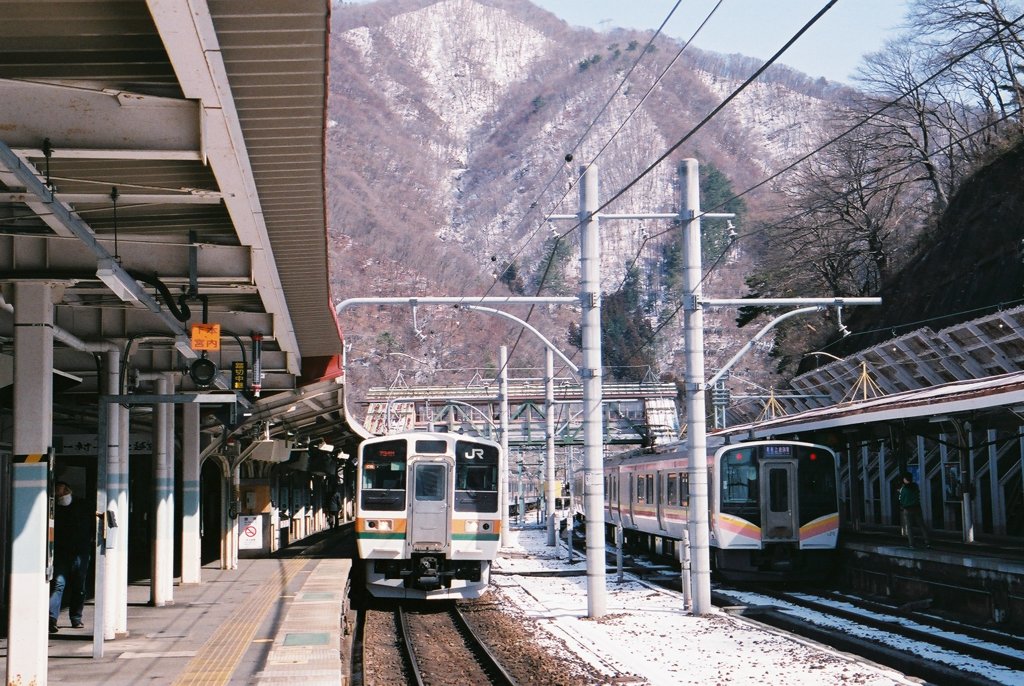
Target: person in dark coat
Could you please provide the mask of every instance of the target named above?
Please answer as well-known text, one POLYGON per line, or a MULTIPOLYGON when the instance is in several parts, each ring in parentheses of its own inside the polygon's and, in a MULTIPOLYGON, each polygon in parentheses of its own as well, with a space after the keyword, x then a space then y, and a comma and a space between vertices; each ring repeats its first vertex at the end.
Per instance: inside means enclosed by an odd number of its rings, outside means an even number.
POLYGON ((93 550, 95 546, 96 520, 94 509, 89 507, 84 500, 75 498, 69 485, 59 480, 55 486, 53 574, 49 607, 49 633, 58 633, 57 623, 63 603, 68 606, 72 628, 82 628, 87 579, 93 550))
POLYGON ((343 498, 341 492, 337 490, 335 490, 330 498, 329 509, 333 518, 333 527, 339 527, 342 521, 341 514, 343 506, 343 498))
POLYGON ((928 532, 923 517, 920 501, 920 489, 913 480, 913 475, 908 471, 904 471, 901 475, 902 485, 898 492, 898 498, 903 517, 903 521, 910 548, 915 548, 914 527, 920 528, 925 547, 930 547, 928 532))

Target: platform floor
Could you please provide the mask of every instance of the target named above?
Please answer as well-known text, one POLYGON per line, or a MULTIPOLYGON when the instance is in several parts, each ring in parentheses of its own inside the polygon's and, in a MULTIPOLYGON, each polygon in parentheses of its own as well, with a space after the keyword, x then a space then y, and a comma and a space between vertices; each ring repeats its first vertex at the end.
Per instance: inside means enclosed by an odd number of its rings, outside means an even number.
MULTIPOLYGON (((105 642, 102 658, 93 658, 92 603, 86 604, 83 629, 71 629, 66 609, 58 622, 59 633, 49 635, 48 683, 123 686, 142 683, 163 684, 300 684, 337 686, 342 683, 344 665, 349 664, 343 623, 346 604, 346 585, 351 563, 349 559, 319 559, 301 556, 302 550, 295 549, 291 557, 241 560, 237 570, 223 570, 209 565, 202 570, 202 584, 174 585, 174 604, 158 608, 149 605, 149 584, 129 586, 128 637, 105 642)), ((6 679, 7 640, 0 640, 0 675, 6 679)))

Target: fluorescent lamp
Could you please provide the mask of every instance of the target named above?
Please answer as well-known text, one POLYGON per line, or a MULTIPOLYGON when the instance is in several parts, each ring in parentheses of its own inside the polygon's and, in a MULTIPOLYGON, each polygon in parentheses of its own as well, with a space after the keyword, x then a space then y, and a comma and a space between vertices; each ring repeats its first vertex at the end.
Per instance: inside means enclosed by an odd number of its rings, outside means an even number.
POLYGON ((131 286, 137 286, 133 279, 130 286, 125 279, 125 273, 114 260, 113 258, 104 258, 99 261, 96 276, 122 301, 134 304, 139 302, 138 298, 134 292, 131 286))

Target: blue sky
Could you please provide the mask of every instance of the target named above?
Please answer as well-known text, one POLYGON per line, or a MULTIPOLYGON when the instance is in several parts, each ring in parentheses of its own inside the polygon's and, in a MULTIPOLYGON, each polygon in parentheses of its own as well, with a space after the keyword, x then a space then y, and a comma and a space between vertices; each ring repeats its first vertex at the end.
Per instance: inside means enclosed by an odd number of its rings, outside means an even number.
MULTIPOLYGON (((831 80, 848 83, 863 55, 879 50, 887 38, 892 38, 903 21, 907 0, 841 0, 780 58, 780 62, 814 77, 823 76, 831 80)), ((696 47, 727 54, 736 53, 766 59, 776 51, 826 4, 826 0, 724 0, 714 16, 693 42, 696 47)), ((531 0, 571 24, 604 31, 616 27, 657 30, 677 0, 531 0)), ((673 38, 688 39, 718 0, 682 0, 664 31, 673 38)))

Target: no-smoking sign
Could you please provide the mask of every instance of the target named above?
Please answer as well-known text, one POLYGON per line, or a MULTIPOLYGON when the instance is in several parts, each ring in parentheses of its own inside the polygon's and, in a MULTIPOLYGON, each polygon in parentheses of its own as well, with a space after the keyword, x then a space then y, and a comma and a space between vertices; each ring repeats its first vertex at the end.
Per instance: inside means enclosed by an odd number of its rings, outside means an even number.
POLYGON ((263 521, 261 516, 245 515, 241 515, 238 519, 238 533, 239 549, 263 549, 263 544, 262 526, 263 521))

